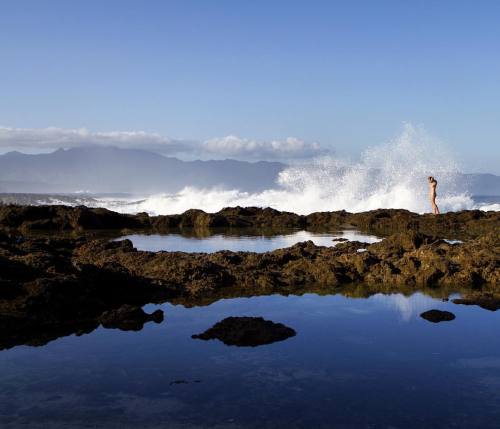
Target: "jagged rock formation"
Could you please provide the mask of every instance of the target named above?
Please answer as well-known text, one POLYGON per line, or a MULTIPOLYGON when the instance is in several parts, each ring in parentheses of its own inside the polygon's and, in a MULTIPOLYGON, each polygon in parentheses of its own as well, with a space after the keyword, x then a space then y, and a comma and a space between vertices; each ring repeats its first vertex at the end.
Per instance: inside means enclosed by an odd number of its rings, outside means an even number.
POLYGON ((394 234, 383 241, 371 245, 358 242, 341 243, 334 247, 315 246, 311 241, 299 243, 289 248, 262 253, 221 251, 213 253, 153 252, 136 251, 129 240, 116 242, 90 241, 75 249, 73 258, 80 263, 101 268, 109 266, 121 267, 136 276, 174 287, 180 285, 182 293, 195 295, 235 286, 252 290, 264 289, 270 292, 291 291, 306 284, 320 284, 330 289, 343 285, 355 283, 420 286, 456 285, 478 287, 484 284, 500 284, 498 237, 494 232, 462 244, 450 244, 443 240, 413 232, 394 234), (362 252, 357 251, 361 249, 368 249, 362 252))
POLYGON ((421 216, 398 210, 381 210, 353 215, 344 213, 314 214, 306 217, 260 209, 226 209, 213 216, 199 211, 190 211, 178 216, 152 218, 144 214, 133 216, 122 215, 102 209, 52 207, 21 207, 7 206, 0 209, 0 269, 0 347, 10 347, 17 344, 41 344, 59 336, 90 331, 102 323, 106 326, 135 329, 150 318, 138 308, 147 303, 170 300, 186 304, 210 302, 223 296, 247 296, 273 293, 298 294, 313 290, 318 293, 335 293, 356 294, 361 284, 367 294, 383 291, 410 291, 425 288, 437 290, 463 287, 474 288, 475 294, 468 293, 457 304, 477 304, 490 309, 498 309, 500 277, 500 241, 498 213, 465 212, 440 216, 421 216), (41 226, 50 229, 125 228, 134 227, 149 228, 158 220, 172 219, 183 225, 207 225, 219 218, 232 225, 291 225, 299 218, 316 225, 326 224, 329 217, 337 222, 345 221, 386 230, 406 228, 408 219, 414 219, 413 228, 419 229, 444 227, 456 231, 468 230, 475 238, 459 243, 451 244, 437 237, 412 230, 396 233, 378 243, 342 242, 333 247, 315 246, 311 241, 299 243, 289 248, 263 253, 221 251, 213 253, 153 252, 136 251, 130 241, 95 240, 85 236, 73 238, 47 238, 19 234, 20 230, 32 230, 41 226))
POLYGON ((0 205, 0 228, 27 232, 32 231, 54 231, 122 230, 121 229, 167 231, 172 229, 195 228, 201 229, 214 228, 295 228, 317 230, 351 228, 385 235, 410 230, 430 235, 475 237, 495 229, 500 232, 500 212, 485 212, 477 210, 446 213, 438 216, 427 214, 422 215, 399 209, 381 209, 358 213, 350 213, 345 211, 329 212, 318 212, 305 216, 287 212, 282 212, 269 208, 243 207, 226 208, 216 213, 207 213, 201 210, 189 210, 180 215, 148 216, 147 212, 134 215, 122 214, 99 208, 56 206, 30 206, 0 205))

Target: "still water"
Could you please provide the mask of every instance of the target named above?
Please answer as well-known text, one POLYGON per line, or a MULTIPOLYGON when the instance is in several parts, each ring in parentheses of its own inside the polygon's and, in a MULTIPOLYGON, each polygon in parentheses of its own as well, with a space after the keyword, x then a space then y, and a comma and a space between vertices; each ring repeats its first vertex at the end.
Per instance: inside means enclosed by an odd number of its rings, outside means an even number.
POLYGON ((158 251, 164 250, 169 251, 200 252, 210 253, 221 250, 263 252, 270 251, 281 248, 289 247, 299 242, 310 240, 319 246, 333 246, 339 243, 338 239, 351 241, 355 240, 370 243, 381 241, 378 237, 361 233, 354 230, 347 230, 329 233, 320 233, 301 230, 284 234, 268 235, 261 234, 243 235, 232 235, 228 233, 223 233, 204 236, 173 234, 152 234, 148 235, 142 234, 133 234, 125 236, 118 239, 130 239, 135 247, 139 250, 158 251))
POLYGON ((211 305, 191 308, 167 303, 160 306, 147 305, 146 310, 164 309, 166 319, 160 324, 149 323, 139 333, 99 328, 91 334, 61 338, 41 347, 20 346, 0 352, 0 427, 6 428, 347 428, 497 428, 500 417, 500 313, 457 305, 419 293, 410 296, 377 294, 367 298, 350 298, 340 295, 267 296, 219 300, 211 305), (229 316, 260 316, 293 328, 297 335, 283 341, 256 347, 227 346, 217 340, 203 341, 190 338, 229 316), (431 308, 446 309, 457 315, 454 321, 434 324, 419 318, 420 313, 431 308))

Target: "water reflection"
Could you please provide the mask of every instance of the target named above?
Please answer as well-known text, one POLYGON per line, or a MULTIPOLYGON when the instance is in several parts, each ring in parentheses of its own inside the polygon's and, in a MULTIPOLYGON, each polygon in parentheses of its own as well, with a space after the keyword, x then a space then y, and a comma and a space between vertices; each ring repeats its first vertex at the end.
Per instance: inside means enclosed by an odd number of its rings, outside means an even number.
POLYGON ((351 241, 360 241, 370 243, 380 241, 379 237, 365 234, 352 230, 347 230, 330 233, 322 233, 301 230, 275 235, 259 234, 255 231, 250 235, 242 235, 240 230, 239 235, 231 235, 230 233, 206 235, 201 236, 189 234, 134 234, 123 236, 118 239, 130 239, 135 247, 139 250, 162 251, 204 252, 209 253, 221 250, 263 252, 270 251, 281 248, 289 247, 297 243, 310 240, 320 246, 336 246, 340 241, 333 241, 339 238, 351 241))
MULTIPOLYGON (((418 315, 425 311, 435 308, 439 309, 447 306, 446 302, 437 300, 418 291, 410 296, 406 296, 400 293, 386 295, 378 294, 374 295, 372 299, 380 301, 383 304, 397 311, 402 321, 408 321, 418 315)), ((454 294, 451 296, 459 296, 454 294)))
MULTIPOLYGON (((474 428, 495 428, 499 417, 498 390, 500 375, 500 343, 497 339, 500 314, 418 294, 408 296, 375 294, 365 299, 306 293, 301 296, 266 296, 217 300, 211 305, 188 307, 170 304, 147 305, 145 311, 164 310, 165 322, 146 324, 141 332, 113 330, 99 328, 89 335, 65 337, 41 347, 18 347, 0 353, 0 424, 2 428, 37 427, 157 428, 161 427, 274 428, 389 427, 404 428, 441 427, 474 428), (294 329, 298 334, 286 340, 255 348, 226 347, 222 342, 193 340, 190 336, 234 315, 278 321, 294 329), (427 307, 453 311, 458 317, 453 323, 432 325, 417 315, 427 307)), ((370 293, 360 287, 354 294, 370 293)))

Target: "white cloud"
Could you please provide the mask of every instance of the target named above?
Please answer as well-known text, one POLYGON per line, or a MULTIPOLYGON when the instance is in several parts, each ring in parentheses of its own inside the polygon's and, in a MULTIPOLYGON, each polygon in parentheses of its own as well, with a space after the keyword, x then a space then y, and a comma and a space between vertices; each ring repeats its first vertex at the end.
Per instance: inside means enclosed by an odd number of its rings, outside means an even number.
POLYGON ((156 133, 151 133, 143 131, 126 131, 92 132, 85 128, 69 129, 55 127, 41 128, 22 128, 0 127, 0 148, 32 152, 63 148, 71 148, 89 145, 114 146, 121 148, 132 148, 149 150, 167 155, 173 155, 182 157, 207 159, 212 158, 230 158, 252 160, 282 160, 308 158, 326 153, 318 143, 307 143, 294 137, 290 137, 284 140, 260 141, 245 139, 232 135, 221 138, 216 138, 201 142, 196 142, 185 140, 175 140, 156 133))
POLYGON ((233 135, 231 135, 221 138, 215 138, 204 142, 203 147, 205 153, 217 156, 223 156, 247 159, 286 159, 307 158, 317 156, 325 153, 318 143, 307 143, 299 139, 293 137, 289 137, 285 140, 259 141, 247 139, 243 139, 233 135))

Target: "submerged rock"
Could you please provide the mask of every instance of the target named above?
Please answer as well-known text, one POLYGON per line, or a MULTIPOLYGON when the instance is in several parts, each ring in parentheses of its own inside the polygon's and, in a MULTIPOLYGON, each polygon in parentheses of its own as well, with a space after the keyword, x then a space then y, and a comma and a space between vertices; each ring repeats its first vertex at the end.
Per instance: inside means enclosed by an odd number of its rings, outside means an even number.
POLYGON ((232 345, 242 347, 254 347, 269 344, 287 339, 296 335, 294 330, 280 323, 275 323, 271 321, 265 320, 261 317, 229 317, 217 323, 211 328, 201 334, 193 335, 191 338, 205 340, 217 339, 228 345, 232 345))
POLYGON ((455 319, 455 315, 451 312, 434 309, 421 313, 420 317, 421 317, 426 320, 433 323, 437 323, 447 321, 451 321, 455 319))

